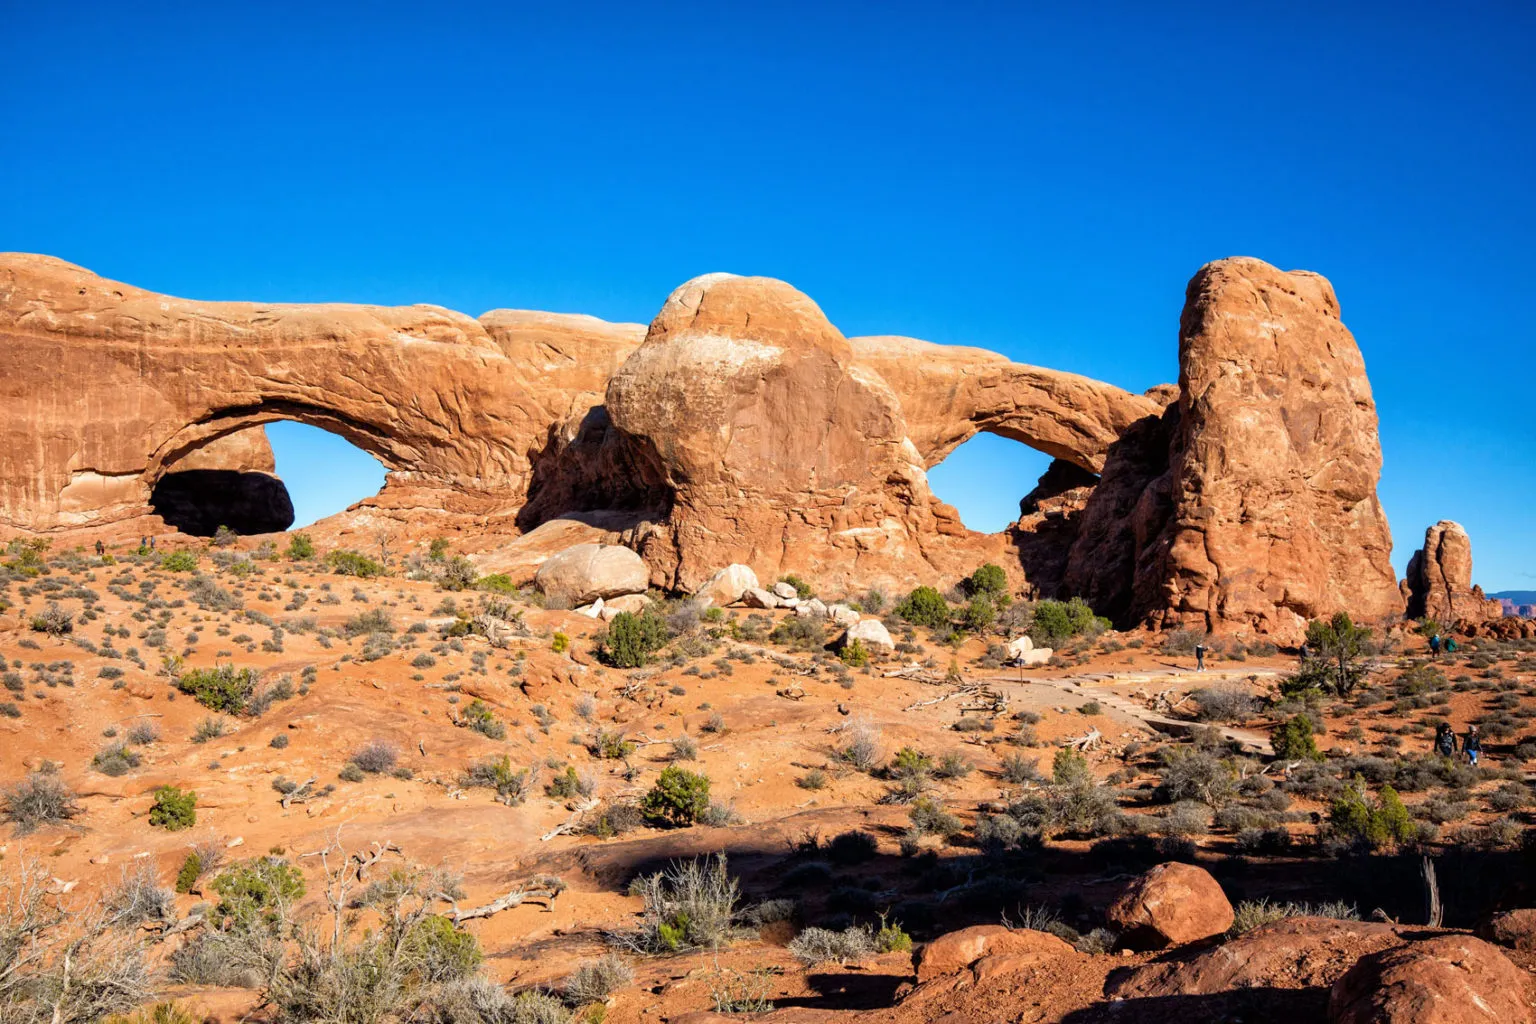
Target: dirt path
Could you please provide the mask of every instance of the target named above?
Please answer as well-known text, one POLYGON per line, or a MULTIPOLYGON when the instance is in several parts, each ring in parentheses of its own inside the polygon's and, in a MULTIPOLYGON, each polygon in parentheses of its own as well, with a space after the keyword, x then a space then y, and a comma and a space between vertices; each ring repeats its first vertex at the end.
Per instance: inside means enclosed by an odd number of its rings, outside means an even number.
MULTIPOLYGON (((1201 724, 1156 713, 1135 701, 1105 688, 1086 688, 1083 683, 1130 684, 1169 681, 1174 677, 1169 674, 1139 673, 1095 673, 1076 677, 1041 677, 991 676, 983 681, 1015 692, 1026 691, 1031 687, 1047 687, 1071 696, 1078 706, 1093 701, 1145 724, 1156 731, 1177 736, 1185 735, 1201 724)), ((1215 726, 1223 736, 1241 746, 1245 751, 1271 757, 1273 749, 1267 736, 1252 730, 1222 726, 1215 726)), ((1236 673, 1213 671, 1202 674, 1212 682, 1232 682, 1251 679, 1257 676, 1279 676, 1278 672, 1248 670, 1236 673)))

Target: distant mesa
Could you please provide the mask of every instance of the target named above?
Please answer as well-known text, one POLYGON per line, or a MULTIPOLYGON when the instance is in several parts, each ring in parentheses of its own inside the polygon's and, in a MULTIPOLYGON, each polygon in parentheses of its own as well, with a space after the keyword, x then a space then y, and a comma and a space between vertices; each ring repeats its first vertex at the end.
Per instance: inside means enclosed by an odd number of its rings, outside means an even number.
MULTIPOLYGON (((764 580, 793 571, 828 588, 952 581, 984 560, 1004 565, 1016 584, 1039 596, 1081 595, 1119 625, 1184 626, 1298 638, 1306 620, 1344 608, 1367 620, 1402 614, 1407 600, 1390 567, 1391 536, 1376 491, 1381 465, 1376 411, 1363 360, 1326 279, 1241 257, 1205 265, 1190 282, 1179 327, 1180 381, 1137 394, 1078 375, 1016 363, 991 352, 893 336, 846 338, 807 295, 778 280, 711 273, 677 287, 648 327, 574 315, 500 310, 476 318, 434 306, 289 305, 193 301, 142 291, 46 255, 0 254, 0 339, 9 360, 0 412, 0 524, 12 531, 67 534, 284 530, 292 522, 292 504, 253 440, 263 423, 288 418, 334 431, 377 457, 388 471, 381 493, 315 526, 317 535, 389 527, 403 536, 458 530, 483 542, 483 565, 517 564, 522 537, 623 544, 641 556, 651 585, 693 593, 726 565, 751 565, 764 580), (1020 480, 1021 519, 997 535, 972 532, 930 491, 926 471, 979 431, 1011 438, 1056 460, 1036 486, 1020 480)), ((1442 540, 1408 591, 1476 616, 1487 602, 1463 583, 1452 543, 1442 540)))

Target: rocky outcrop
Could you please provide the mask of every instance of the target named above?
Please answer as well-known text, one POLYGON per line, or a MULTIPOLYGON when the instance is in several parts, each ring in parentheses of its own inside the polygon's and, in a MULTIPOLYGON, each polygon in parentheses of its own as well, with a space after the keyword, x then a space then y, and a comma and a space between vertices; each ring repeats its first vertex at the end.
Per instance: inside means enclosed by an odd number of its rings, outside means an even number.
MULTIPOLYGON (((774 279, 708 274, 676 289, 647 328, 570 315, 498 310, 476 318, 431 306, 271 305, 183 300, 122 285, 50 257, 0 254, 0 342, 10 359, 0 398, 0 526, 23 531, 154 530, 160 506, 223 521, 205 484, 155 498, 156 488, 200 458, 217 461, 217 446, 274 419, 295 419, 337 432, 378 457, 388 470, 383 491, 315 529, 325 541, 454 535, 483 568, 525 576, 550 553, 549 539, 522 543, 547 523, 592 524, 591 539, 623 542, 643 555, 651 584, 693 593, 724 565, 747 564, 768 579, 791 570, 829 588, 947 583, 984 561, 1003 564, 1018 590, 1037 596, 1082 595, 1118 623, 1297 633, 1303 620, 1344 608, 1367 620, 1401 609, 1386 557, 1390 542, 1374 490, 1380 462, 1374 408, 1362 361, 1325 280, 1240 258, 1207 265, 1191 284, 1180 336, 1181 382, 1139 395, 1071 374, 1012 363, 997 354, 894 337, 846 339, 807 296, 774 279), (1012 438, 1057 458, 1004 534, 974 534, 928 488, 926 470, 979 430, 1012 438)), ((273 499, 260 519, 271 529, 283 518, 273 499)))
POLYGON ((1207 264, 1190 283, 1180 326, 1180 398, 1166 481, 1149 484, 1150 504, 1168 503, 1166 522, 1153 534, 1154 510, 1145 508, 1136 528, 1149 531, 1135 583, 1135 604, 1146 620, 1157 626, 1240 627, 1280 634, 1297 634, 1307 620, 1345 608, 1360 619, 1379 619, 1402 608, 1390 562, 1391 538, 1376 492, 1381 466, 1376 411, 1360 350, 1340 318, 1339 302, 1327 280, 1311 272, 1283 272, 1256 259, 1234 258, 1207 264))
POLYGON ((1482 589, 1472 583, 1472 542, 1464 527, 1453 521, 1443 520, 1427 529, 1423 546, 1411 557, 1402 589, 1407 605, 1407 616, 1411 619, 1433 618, 1447 629, 1459 623, 1475 624, 1504 617, 1504 608, 1500 602, 1486 597, 1482 589))
POLYGON ((1116 975, 1106 986, 1106 995, 1116 999, 1168 999, 1178 997, 1207 996, 1229 991, 1330 986, 1342 976, 1360 956, 1399 946, 1403 940, 1392 926, 1378 923, 1297 917, 1266 924, 1189 958, 1162 960, 1116 975))
POLYGON ((1111 926, 1122 933, 1122 941, 1134 947, 1154 949, 1193 942, 1223 933, 1233 924, 1234 910, 1218 883, 1203 868, 1173 861, 1156 866, 1135 880, 1107 911, 1106 917, 1111 926))
POLYGON ((1529 1024, 1533 1020, 1528 976, 1490 944, 1466 935, 1443 935, 1362 957, 1332 988, 1329 1006, 1329 1024, 1515 1024, 1529 1024))

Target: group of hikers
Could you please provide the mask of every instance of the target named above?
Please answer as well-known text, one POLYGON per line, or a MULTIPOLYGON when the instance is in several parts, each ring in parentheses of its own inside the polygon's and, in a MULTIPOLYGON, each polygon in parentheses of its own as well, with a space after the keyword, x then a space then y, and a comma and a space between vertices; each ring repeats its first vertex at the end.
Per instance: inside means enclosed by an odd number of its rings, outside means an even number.
MULTIPOLYGON (((155 540, 154 536, 141 536, 140 547, 141 551, 146 550, 151 552, 155 550, 155 540)), ((95 551, 97 556, 100 557, 106 553, 106 548, 102 540, 98 539, 95 544, 95 551)))
POLYGON ((1428 638, 1428 644, 1432 658, 1438 658, 1443 648, 1446 654, 1454 654, 1458 648, 1454 637, 1447 637, 1442 639, 1437 631, 1428 638))
MULTIPOLYGON (((1435 752, 1447 758, 1453 757, 1457 749, 1457 737, 1449 724, 1441 723, 1437 729, 1434 744, 1435 752)), ((1461 751, 1466 754, 1469 763, 1474 767, 1478 765, 1481 749, 1481 741, 1478 726, 1474 724, 1469 726, 1468 730, 1460 742, 1461 751)))

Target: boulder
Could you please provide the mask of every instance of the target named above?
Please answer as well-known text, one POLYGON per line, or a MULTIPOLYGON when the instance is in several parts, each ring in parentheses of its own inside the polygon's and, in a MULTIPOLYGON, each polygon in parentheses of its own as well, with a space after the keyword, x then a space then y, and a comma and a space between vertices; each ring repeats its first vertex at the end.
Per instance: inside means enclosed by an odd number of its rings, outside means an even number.
POLYGON ((601 617, 605 607, 603 598, 599 597, 592 604, 581 607, 577 609, 577 613, 590 618, 597 618, 601 617))
POLYGON ((770 610, 779 607, 780 600, 773 592, 756 587, 746 589, 742 596, 742 603, 748 607, 770 610))
POLYGON ((798 592, 794 586, 788 583, 780 581, 773 584, 772 589, 774 595, 781 599, 788 600, 798 599, 798 592))
POLYGON ((1114 999, 1171 999, 1175 997, 1208 996, 1235 990, 1327 987, 1339 979, 1360 956, 1401 945, 1402 940, 1395 928, 1387 924, 1296 916, 1264 925, 1189 958, 1162 959, 1113 976, 1106 985, 1105 995, 1114 999))
POLYGON ((1426 939, 1363 957, 1331 987, 1328 1018, 1331 1024, 1529 1024, 1533 1021, 1529 998, 1529 977, 1493 946, 1469 935, 1452 934, 1426 939))
POLYGON ((819 598, 812 598, 795 605, 793 610, 798 617, 827 617, 827 607, 819 598))
POLYGON ((1022 652, 1011 659, 1012 663, 1018 666, 1031 666, 1048 664, 1054 654, 1054 648, 1035 648, 1022 652))
POLYGON ((1074 952, 1072 947, 1059 937, 1043 932, 1025 929, 1010 929, 1000 925, 979 925, 944 934, 921 947, 916 954, 916 976, 919 983, 966 971, 983 959, 998 957, 1017 962, 1010 968, 1022 969, 1026 960, 1038 961, 1060 957, 1074 952))
POLYGON ((739 602, 748 589, 758 589, 758 579, 751 567, 740 564, 732 564, 717 572, 696 592, 695 597, 708 603, 723 607, 739 602))
POLYGON ((1536 951, 1536 909, 1524 908, 1496 914, 1478 931, 1481 937, 1506 947, 1527 952, 1536 951))
POLYGON ((1111 926, 1122 933, 1122 942, 1131 947, 1154 949, 1189 943, 1221 934, 1231 927, 1234 919, 1233 909, 1221 887, 1208 872, 1197 866, 1176 862, 1156 866, 1135 880, 1109 909, 1106 916, 1111 926))
POLYGON ((859 621, 861 617, 859 613, 844 603, 834 603, 826 606, 826 615, 837 625, 845 627, 850 626, 859 621))
POLYGON ((883 622, 872 618, 862 618, 848 628, 842 641, 845 646, 857 640, 861 642, 866 649, 886 653, 894 652, 895 644, 883 622))
POLYGON ((615 597, 644 591, 648 583, 648 572, 644 563, 633 550, 618 545, 580 544, 562 551, 546 560, 539 568, 535 577, 536 586, 549 600, 575 605, 585 604, 599 598, 615 597))
POLYGON ((1411 619, 1431 618, 1437 620, 1446 631, 1459 623, 1474 624, 1502 618, 1505 610, 1500 602, 1487 598, 1481 588, 1472 583, 1472 554, 1470 538, 1463 526, 1453 521, 1443 520, 1426 530, 1424 545, 1411 557, 1402 589, 1407 602, 1407 617, 1411 619))
POLYGON ((1010 660, 1018 659, 1028 652, 1034 650, 1035 646, 1031 638, 1025 634, 1009 641, 1006 648, 1010 660))

